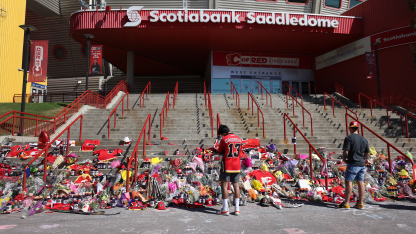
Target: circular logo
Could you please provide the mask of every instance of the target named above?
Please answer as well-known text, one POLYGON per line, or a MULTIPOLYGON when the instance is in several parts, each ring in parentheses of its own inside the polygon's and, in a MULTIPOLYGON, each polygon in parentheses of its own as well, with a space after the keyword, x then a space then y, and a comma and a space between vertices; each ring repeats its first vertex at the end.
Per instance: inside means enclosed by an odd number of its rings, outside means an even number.
POLYGON ((132 22, 139 22, 140 24, 141 18, 140 13, 138 11, 134 10, 129 10, 127 13, 128 19, 132 22))

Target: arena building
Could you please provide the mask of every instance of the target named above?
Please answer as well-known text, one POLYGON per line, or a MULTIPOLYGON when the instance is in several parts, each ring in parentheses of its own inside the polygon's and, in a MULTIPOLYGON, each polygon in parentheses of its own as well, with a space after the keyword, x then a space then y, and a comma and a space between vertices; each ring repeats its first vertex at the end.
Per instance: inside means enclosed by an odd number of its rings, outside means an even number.
MULTIPOLYGON (((87 34, 95 36, 91 40, 91 45, 103 45, 104 73, 89 79, 96 79, 92 89, 103 90, 122 79, 128 81, 137 92, 150 80, 154 82, 154 92, 165 92, 177 81, 181 82, 180 92, 201 92, 205 83, 212 93, 229 92, 231 81, 241 93, 256 91, 258 81, 272 93, 283 93, 288 84, 303 94, 310 93, 311 84, 327 92, 334 92, 336 83, 355 94, 363 91, 372 96, 379 95, 377 77, 380 78, 380 94, 395 93, 416 101, 416 95, 413 91, 415 84, 414 54, 409 46, 416 42, 415 32, 410 25, 415 13, 408 6, 406 0, 207 0, 168 1, 120 0, 85 1, 82 7, 76 1, 60 0, 59 16, 42 16, 40 10, 34 8, 26 10, 26 23, 42 29, 32 35, 36 40, 49 40, 48 93, 52 84, 73 91, 83 91, 85 78, 87 34), (377 47, 379 66, 378 76, 374 62, 375 42, 381 42, 377 47)), ((63 92, 62 88, 54 88, 55 92, 63 92)), ((21 80, 21 73, 12 79, 21 80)))

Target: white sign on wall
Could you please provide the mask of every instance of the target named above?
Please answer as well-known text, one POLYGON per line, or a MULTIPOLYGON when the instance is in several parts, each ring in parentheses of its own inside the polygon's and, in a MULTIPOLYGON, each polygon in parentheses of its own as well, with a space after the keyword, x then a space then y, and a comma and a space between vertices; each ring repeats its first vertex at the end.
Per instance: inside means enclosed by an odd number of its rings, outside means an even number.
POLYGON ((318 70, 347 60, 364 54, 367 52, 371 52, 371 44, 370 37, 366 37, 354 42, 327 53, 319 56, 315 58, 316 70, 318 70))

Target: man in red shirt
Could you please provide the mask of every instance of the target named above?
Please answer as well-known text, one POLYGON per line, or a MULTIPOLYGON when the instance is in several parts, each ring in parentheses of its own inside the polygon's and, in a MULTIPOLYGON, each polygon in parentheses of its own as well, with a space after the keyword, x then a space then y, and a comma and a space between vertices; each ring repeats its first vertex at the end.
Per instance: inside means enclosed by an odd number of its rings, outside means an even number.
POLYGON ((239 175, 241 166, 240 157, 242 153, 242 139, 230 132, 229 128, 224 125, 220 125, 218 131, 218 135, 221 135, 223 137, 221 141, 218 149, 218 153, 222 156, 220 176, 222 192, 223 204, 223 208, 217 214, 229 216, 228 199, 228 187, 230 180, 234 188, 235 194, 234 193, 235 201, 235 215, 240 215, 239 202, 240 197, 239 184, 239 175))

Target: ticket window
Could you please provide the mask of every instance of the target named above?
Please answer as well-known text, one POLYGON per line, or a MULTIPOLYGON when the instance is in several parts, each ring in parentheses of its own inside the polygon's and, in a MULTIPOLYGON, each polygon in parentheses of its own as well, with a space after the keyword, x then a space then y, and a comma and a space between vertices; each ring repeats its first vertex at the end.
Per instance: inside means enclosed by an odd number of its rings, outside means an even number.
POLYGON ((34 103, 42 103, 43 101, 43 95, 47 94, 46 93, 46 90, 38 88, 32 87, 31 90, 31 102, 34 103))

